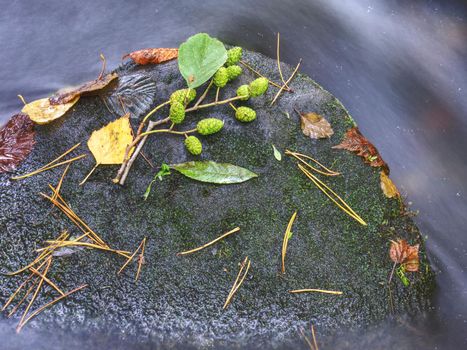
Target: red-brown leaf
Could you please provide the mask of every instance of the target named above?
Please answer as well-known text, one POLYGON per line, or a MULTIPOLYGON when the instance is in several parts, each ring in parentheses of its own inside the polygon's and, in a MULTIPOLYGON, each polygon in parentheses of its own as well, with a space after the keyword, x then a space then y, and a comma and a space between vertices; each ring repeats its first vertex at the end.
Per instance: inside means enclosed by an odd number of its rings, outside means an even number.
POLYGON ((15 114, 0 131, 0 173, 13 170, 31 151, 35 142, 34 141, 34 124, 26 114, 15 114))
POLYGON ((149 49, 144 49, 132 52, 122 57, 124 58, 129 57, 136 63, 140 65, 153 64, 158 64, 178 58, 178 48, 147 48, 149 49))
POLYGON ((363 158, 365 162, 369 164, 373 167, 381 167, 388 175, 389 169, 387 165, 381 157, 378 151, 375 146, 371 143, 362 135, 357 127, 355 127, 348 130, 345 135, 344 140, 338 145, 331 147, 337 149, 344 149, 355 153, 363 158))
POLYGON ((86 93, 91 93, 100 90, 104 88, 108 85, 114 80, 118 78, 117 73, 110 73, 99 79, 87 82, 74 89, 62 93, 58 92, 53 96, 48 99, 51 105, 65 104, 70 102, 78 96, 80 96, 86 93))
POLYGON ((391 260, 396 263, 403 264, 406 270, 407 271, 414 272, 418 271, 419 267, 419 244, 412 246, 408 244, 406 240, 402 239, 398 239, 397 241, 391 241, 391 244, 389 253, 391 260))

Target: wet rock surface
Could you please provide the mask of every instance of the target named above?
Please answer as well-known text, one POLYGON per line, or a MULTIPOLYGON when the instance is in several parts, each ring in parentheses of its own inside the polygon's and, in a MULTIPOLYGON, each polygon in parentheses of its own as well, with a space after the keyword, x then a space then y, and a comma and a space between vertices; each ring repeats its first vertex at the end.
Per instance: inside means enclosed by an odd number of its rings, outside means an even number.
MULTIPOLYGON (((379 187, 379 169, 369 167, 358 157, 346 151, 330 149, 343 139, 344 132, 355 124, 339 101, 309 78, 299 74, 291 84, 295 93, 284 93, 274 106, 268 106, 278 89, 270 87, 266 95, 243 103, 257 110, 257 121, 244 125, 235 120, 233 110, 227 105, 190 113, 180 129, 191 129, 201 118, 214 117, 225 119, 223 132, 202 138, 204 150, 200 157, 191 156, 185 150, 182 137, 171 135, 154 135, 144 146, 144 153, 156 165, 201 159, 232 163, 254 171, 259 177, 241 184, 220 186, 193 181, 176 173, 155 184, 147 202, 141 197, 157 169, 153 169, 139 156, 123 188, 111 182, 119 166, 100 166, 83 187, 77 185, 95 164, 91 155, 73 164, 64 182, 61 193, 78 215, 112 247, 132 251, 147 237, 146 260, 139 283, 134 283, 135 263, 121 275, 115 275, 125 260, 115 255, 93 250, 82 250, 70 256, 55 258, 49 276, 66 291, 86 283, 88 287, 41 314, 26 326, 38 332, 54 329, 56 334, 99 334, 100 339, 132 339, 171 346, 262 346, 269 343, 279 346, 296 342, 299 327, 307 327, 311 321, 326 335, 343 328, 356 328, 378 323, 390 315, 387 281, 392 265, 388 255, 389 241, 401 236, 413 244, 423 242, 410 216, 401 216, 399 199, 386 199, 379 187), (344 176, 323 179, 369 224, 365 228, 339 210, 297 168, 293 160, 284 156, 280 162, 273 157, 272 143, 282 152, 287 148, 311 155, 344 176), (319 113, 331 123, 335 133, 329 140, 311 140, 303 135, 294 109, 319 113), (227 310, 221 310, 245 255, 251 259, 252 266, 248 276, 227 310), (282 239, 288 220, 296 209, 298 214, 288 248, 285 275, 279 274, 282 239), (180 257, 175 253, 202 245, 238 225, 242 230, 216 245, 192 255, 180 257), (318 288, 344 291, 342 296, 315 294, 290 295, 287 291, 302 288, 318 288)), ((35 257, 34 249, 66 229, 75 236, 80 233, 69 220, 39 196, 39 192, 49 193, 48 184, 57 184, 64 168, 58 168, 21 181, 10 181, 11 174, 0 174, 0 257, 3 271, 11 271, 25 265, 35 257)), ((15 173, 21 174, 36 169, 80 141, 82 146, 73 154, 89 153, 85 144, 92 131, 117 118, 108 111, 100 97, 83 97, 65 117, 49 125, 36 127, 36 147, 15 173)), ((422 248, 420 272, 409 274, 410 286, 405 288, 396 276, 392 284, 396 313, 418 313, 429 308, 434 279, 422 248)), ((157 66, 138 67, 130 63, 118 69, 120 76, 148 77, 157 86, 157 95, 150 108, 168 99, 170 93, 184 85, 175 61, 157 66)), ((245 60, 275 81, 279 81, 275 61, 255 53, 245 53, 245 60)), ((21 281, 18 277, 0 276, 0 301, 4 303, 21 281)), ((256 78, 244 68, 244 75, 221 91, 221 99, 233 96, 237 87, 256 78)), ((45 287, 35 305, 42 305, 57 294, 45 287)), ((157 118, 166 117, 168 110, 163 109, 157 118)), ((132 122, 136 127, 140 116, 133 116, 132 122)), ((285 76, 293 69, 284 65, 285 76)))

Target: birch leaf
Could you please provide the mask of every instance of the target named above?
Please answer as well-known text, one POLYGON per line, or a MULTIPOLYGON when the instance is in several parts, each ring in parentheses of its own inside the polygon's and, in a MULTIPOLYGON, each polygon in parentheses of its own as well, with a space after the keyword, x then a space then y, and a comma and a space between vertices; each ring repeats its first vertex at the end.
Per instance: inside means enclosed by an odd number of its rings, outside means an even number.
POLYGON ((226 163, 218 163, 211 161, 192 161, 189 162, 171 165, 171 168, 192 179, 204 182, 220 184, 234 184, 243 182, 258 176, 258 175, 244 168, 234 165, 226 163))
POLYGON ((329 122, 325 118, 318 114, 314 113, 300 113, 301 121, 301 126, 303 134, 313 139, 328 138, 334 134, 334 132, 329 122))
POLYGON ((380 171, 380 185, 382 190, 384 194, 387 198, 391 198, 398 197, 399 195, 399 191, 398 191, 396 186, 395 185, 389 177, 384 171, 380 171))
POLYGON ((87 144, 98 165, 105 164, 123 164, 125 153, 127 147, 133 140, 133 134, 129 120, 129 115, 127 114, 121 118, 111 122, 102 128, 93 132, 88 140, 87 144))
POLYGON ((22 112, 28 115, 32 121, 38 124, 47 124, 61 117, 74 105, 78 102, 80 96, 76 96, 76 97, 67 103, 54 105, 51 104, 49 98, 45 98, 33 101, 27 104, 23 107, 22 112))
POLYGON ((412 246, 408 244, 406 240, 402 239, 398 239, 397 241, 391 241, 391 244, 389 254, 392 261, 399 264, 403 265, 406 271, 414 272, 418 271, 419 267, 419 244, 412 246))

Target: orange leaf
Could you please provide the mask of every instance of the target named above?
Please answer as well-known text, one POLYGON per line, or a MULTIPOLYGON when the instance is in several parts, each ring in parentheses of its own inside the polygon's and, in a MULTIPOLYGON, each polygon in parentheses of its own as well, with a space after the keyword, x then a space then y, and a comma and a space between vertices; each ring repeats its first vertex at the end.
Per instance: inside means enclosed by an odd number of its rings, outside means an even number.
POLYGON ((397 241, 391 241, 391 244, 389 253, 391 260, 396 263, 403 264, 406 270, 407 271, 414 272, 418 271, 419 267, 419 244, 412 246, 408 244, 406 240, 402 239, 398 239, 397 241))
POLYGON ((122 57, 124 58, 129 57, 136 63, 140 65, 153 64, 158 64, 178 58, 178 49, 174 48, 147 48, 149 49, 144 49, 132 52, 122 57))
POLYGON ((345 135, 344 140, 338 145, 331 147, 334 149, 344 149, 355 153, 359 156, 363 158, 365 162, 369 164, 373 167, 381 167, 388 175, 389 169, 387 165, 381 157, 378 151, 375 146, 371 143, 362 135, 357 127, 355 127, 348 130, 345 135))

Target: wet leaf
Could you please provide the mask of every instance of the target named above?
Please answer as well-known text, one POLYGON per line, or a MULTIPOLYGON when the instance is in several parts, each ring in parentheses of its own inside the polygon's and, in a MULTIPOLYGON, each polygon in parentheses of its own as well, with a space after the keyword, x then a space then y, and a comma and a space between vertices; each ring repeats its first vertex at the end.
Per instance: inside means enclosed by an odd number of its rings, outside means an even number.
POLYGON ((272 145, 274 156, 278 161, 281 161, 282 159, 282 154, 277 149, 274 145, 272 145))
POLYGON ((45 98, 33 101, 27 104, 23 107, 22 112, 28 115, 32 121, 38 124, 46 124, 51 122, 61 117, 79 100, 79 96, 74 98, 74 99, 67 103, 55 105, 51 105, 49 98, 45 98))
POLYGON ((389 169, 386 163, 384 162, 376 148, 362 135, 357 127, 355 127, 348 130, 345 135, 344 140, 338 145, 331 147, 337 149, 344 149, 355 153, 359 156, 363 158, 365 162, 369 164, 373 167, 382 167, 384 172, 389 173, 389 169))
POLYGON ((396 186, 395 185, 389 177, 384 171, 381 171, 380 176, 380 185, 382 190, 384 194, 387 198, 391 198, 398 197, 399 195, 399 191, 398 191, 396 186))
POLYGON ((325 118, 318 114, 314 113, 299 113, 301 117, 301 126, 303 134, 313 139, 328 138, 334 134, 334 132, 329 122, 325 118))
POLYGON ((410 282, 409 280, 405 274, 406 270, 404 266, 402 265, 398 267, 396 271, 397 276, 399 277, 401 281, 404 285, 405 287, 409 286, 410 282))
POLYGON ((15 114, 0 131, 0 173, 10 171, 22 162, 31 151, 34 145, 34 127, 32 122, 26 114, 15 114))
POLYGON ((58 105, 68 103, 72 101, 77 97, 86 94, 98 91, 106 87, 113 81, 118 78, 117 73, 112 73, 106 75, 100 79, 98 79, 84 83, 76 88, 74 88, 65 92, 58 92, 53 96, 49 98, 50 104, 53 105, 58 105))
POLYGON ((391 244, 389 253, 390 257, 393 262, 398 263, 404 266, 405 270, 410 272, 414 272, 418 271, 419 267, 419 244, 412 246, 408 244, 406 240, 402 239, 398 239, 397 241, 391 241, 391 244))
POLYGON ((178 58, 178 49, 174 48, 148 48, 146 49, 138 50, 123 56, 123 59, 128 57, 132 59, 136 63, 140 65, 153 64, 158 64, 172 60, 178 58))
POLYGON ((123 162, 127 146, 133 141, 133 135, 129 120, 129 116, 127 115, 112 122, 111 122, 102 128, 93 132, 88 140, 87 144, 91 152, 95 158, 98 165, 105 164, 120 164, 123 162))
POLYGON ((227 59, 227 52, 223 43, 205 33, 200 33, 190 37, 190 38, 185 42, 180 45, 178 62, 180 72, 187 82, 189 88, 195 88, 201 85, 210 79, 219 68, 224 65, 227 59))
POLYGON ((192 179, 204 182, 220 184, 231 184, 243 182, 258 176, 258 175, 244 168, 234 165, 226 163, 218 163, 211 161, 193 161, 184 163, 171 165, 170 167, 175 170, 192 179))

